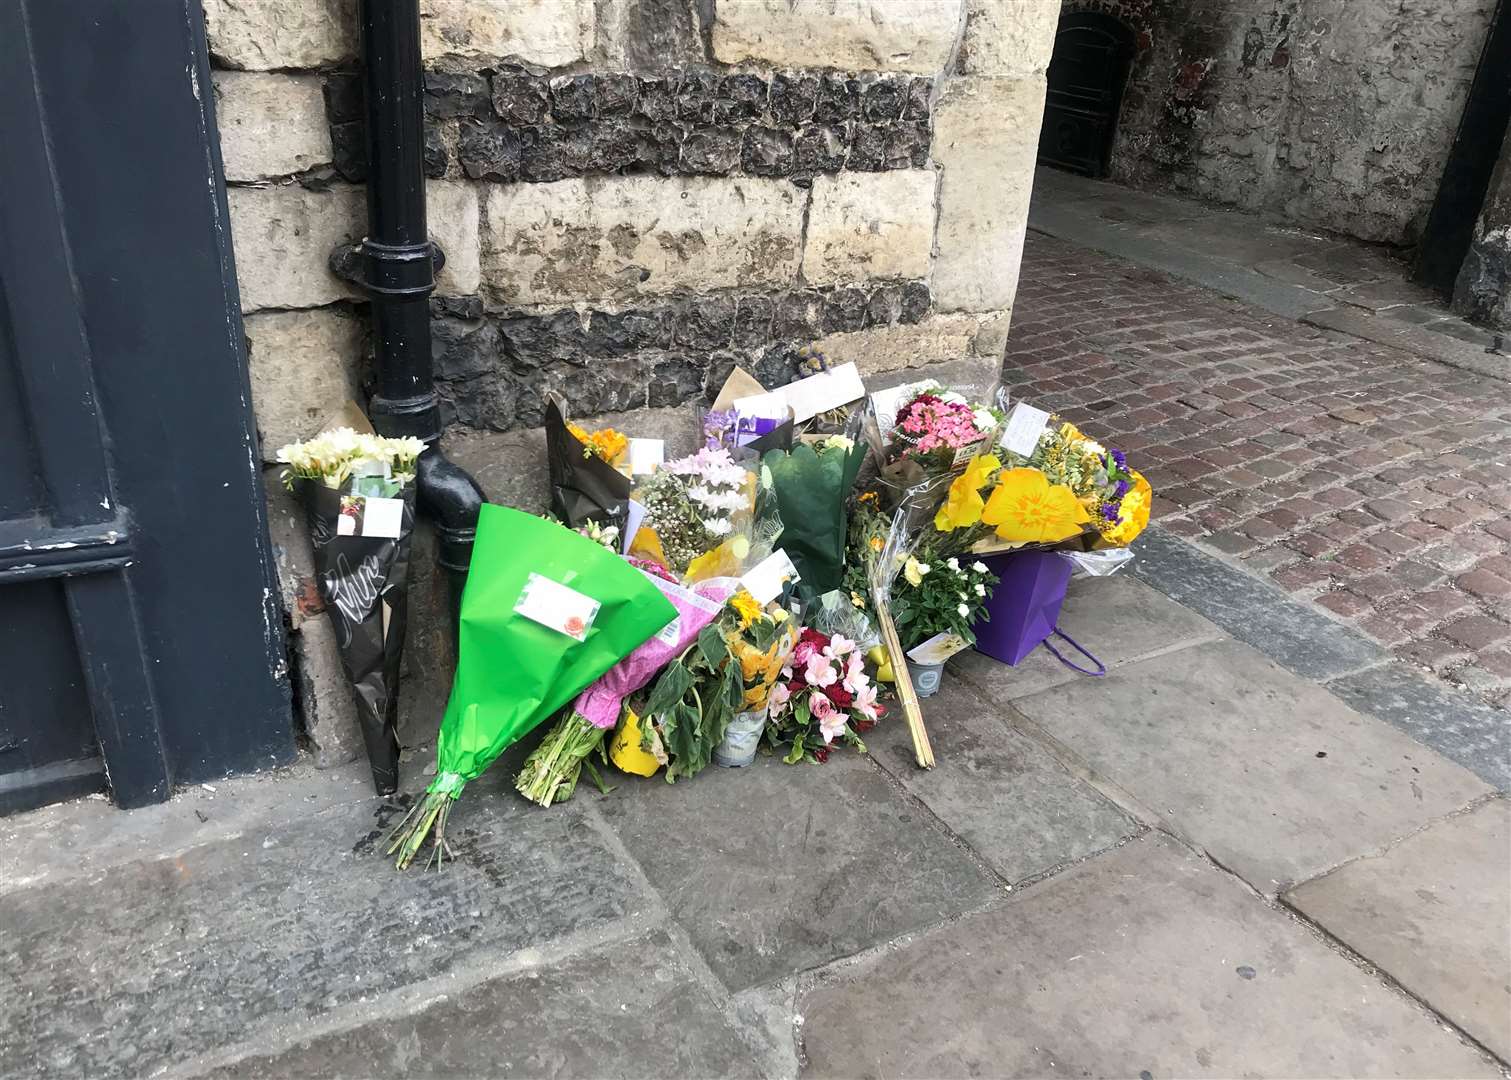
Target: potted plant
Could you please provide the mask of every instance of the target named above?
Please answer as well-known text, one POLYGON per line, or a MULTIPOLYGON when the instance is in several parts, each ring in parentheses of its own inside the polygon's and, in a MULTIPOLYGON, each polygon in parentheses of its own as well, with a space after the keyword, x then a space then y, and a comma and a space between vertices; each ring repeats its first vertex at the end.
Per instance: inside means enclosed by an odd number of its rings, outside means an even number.
POLYGON ((998 579, 982 561, 953 556, 940 558, 930 555, 933 545, 926 543, 906 559, 891 592, 891 608, 898 635, 905 651, 915 692, 920 698, 931 696, 939 689, 944 663, 954 654, 975 643, 973 625, 985 619, 987 602, 998 579))

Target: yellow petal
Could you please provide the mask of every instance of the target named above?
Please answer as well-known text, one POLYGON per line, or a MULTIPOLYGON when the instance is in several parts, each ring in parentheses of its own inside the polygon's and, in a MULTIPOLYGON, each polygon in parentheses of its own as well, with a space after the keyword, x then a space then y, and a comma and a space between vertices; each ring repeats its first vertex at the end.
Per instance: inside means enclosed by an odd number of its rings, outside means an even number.
POLYGON ((638 714, 626 707, 624 716, 610 746, 609 753, 611 761, 622 771, 635 775, 649 777, 661 767, 655 756, 644 750, 641 744, 641 731, 638 714))
POLYGON ((1041 471, 1029 468, 1017 468, 1002 472, 982 515, 983 522, 995 526, 998 538, 1012 543, 1052 543, 1077 535, 1090 520, 1088 513, 1070 488, 1064 485, 1051 485, 1041 471))

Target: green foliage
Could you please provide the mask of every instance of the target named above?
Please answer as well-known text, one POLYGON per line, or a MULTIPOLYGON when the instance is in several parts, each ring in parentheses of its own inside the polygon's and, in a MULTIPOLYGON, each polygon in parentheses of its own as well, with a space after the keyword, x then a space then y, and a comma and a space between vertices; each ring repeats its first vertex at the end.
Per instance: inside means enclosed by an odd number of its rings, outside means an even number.
MULTIPOLYGON (((667 782, 674 783, 678 778, 694 776, 709 764, 714 749, 721 743, 729 724, 743 703, 744 689, 738 664, 732 661, 727 645, 717 623, 704 628, 693 646, 665 667, 656 681, 640 714, 653 724, 670 759, 666 771, 667 782)), ((652 738, 649 725, 641 736, 646 741, 652 738)))

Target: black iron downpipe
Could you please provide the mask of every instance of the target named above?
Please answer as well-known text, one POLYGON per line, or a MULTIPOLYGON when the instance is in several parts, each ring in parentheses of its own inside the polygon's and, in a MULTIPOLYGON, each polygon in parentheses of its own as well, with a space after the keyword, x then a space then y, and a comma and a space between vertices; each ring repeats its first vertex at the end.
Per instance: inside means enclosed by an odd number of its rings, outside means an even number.
POLYGON ((423 88, 418 0, 361 0, 360 25, 367 136, 367 234, 360 248, 361 281, 369 295, 378 385, 370 404, 371 421, 381 435, 419 437, 430 445, 418 462, 417 506, 438 528, 438 563, 450 573, 454 614, 470 562, 478 514, 485 496, 474 478, 442 453, 440 408, 433 381, 429 303, 441 254, 429 241, 425 204, 423 88))

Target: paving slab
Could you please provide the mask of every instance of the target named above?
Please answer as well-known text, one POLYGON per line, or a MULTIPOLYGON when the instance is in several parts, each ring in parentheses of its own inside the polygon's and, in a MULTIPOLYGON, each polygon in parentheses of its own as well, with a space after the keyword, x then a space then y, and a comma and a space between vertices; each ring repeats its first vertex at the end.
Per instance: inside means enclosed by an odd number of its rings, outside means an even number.
POLYGON ((1348 334, 1433 359, 1445 364, 1503 381, 1511 381, 1511 362, 1504 354, 1488 352, 1480 345, 1390 316, 1389 311, 1378 316, 1354 307, 1336 307, 1306 313, 1301 320, 1307 324, 1348 334))
POLYGON ((1292 890, 1286 900, 1462 1028, 1505 1061, 1511 1062, 1511 803, 1497 798, 1467 813, 1438 822, 1374 858, 1362 858, 1292 890))
POLYGON ((8 985, 0 999, 0 1027, 9 1051, 0 1062, 0 1075, 143 1075, 238 1039, 289 1013, 309 1016, 446 973, 465 958, 507 953, 622 920, 653 902, 578 807, 539 814, 520 802, 468 792, 452 817, 451 833, 460 858, 442 874, 400 873, 374 848, 394 816, 369 803, 336 808, 294 823, 222 839, 168 857, 118 866, 88 879, 22 889, 5 894, 0 960, 8 985))
MULTIPOLYGON (((1110 669, 1163 652, 1224 636, 1221 628, 1129 574, 1122 573, 1106 578, 1072 580, 1059 619, 1059 628, 1089 650, 1110 669)), ((1050 687, 1089 678, 1067 667, 1041 646, 1014 667, 968 649, 951 660, 948 669, 985 693, 990 701, 1012 701, 1050 687)), ((1090 665, 1061 641, 1056 645, 1071 659, 1090 665)))
POLYGON ((1059 687, 1014 703, 1029 720, 1083 761, 1097 775, 1113 783, 1262 893, 1271 895, 1361 855, 1372 853, 1489 793, 1492 789, 1468 772, 1379 720, 1360 715, 1316 684, 1292 675, 1246 644, 1226 641, 1194 646, 1171 658, 1158 658, 1129 665, 1103 679, 1059 687))
POLYGON ((1511 713, 1491 707, 1460 690, 1427 678, 1403 663, 1389 663, 1328 682, 1329 690, 1357 709, 1387 721, 1471 771, 1501 791, 1511 791, 1511 713))
POLYGON ((991 703, 948 673, 938 693, 922 703, 937 766, 931 770, 918 769, 905 725, 898 723, 877 729, 867 744, 875 759, 1001 875, 1014 883, 1105 849, 1137 831, 1137 825, 1091 787, 1070 774, 1043 749, 1010 726, 1011 705, 991 703))
POLYGON ((1275 586, 1199 550, 1157 527, 1148 528, 1133 546, 1138 556, 1132 564, 1133 573, 1167 596, 1202 615, 1238 639, 1251 644, 1293 672, 1315 679, 1327 679, 1353 672, 1386 659, 1387 655, 1380 647, 1307 606, 1297 603, 1275 586))
POLYGON ((642 937, 587 952, 548 967, 526 970, 441 996, 418 1011, 302 1041, 284 1053, 246 1058, 211 1075, 219 1077, 520 1077, 571 1076, 614 1078, 689 1076, 747 1077, 760 1075, 751 1050, 726 1015, 724 1007, 699 982, 665 930, 655 930, 642 937))
POLYGON ((670 785, 660 778, 624 778, 617 791, 597 805, 714 973, 734 992, 859 951, 981 906, 999 894, 999 884, 889 783, 876 764, 852 751, 838 751, 823 765, 786 765, 775 757, 761 756, 749 767, 731 771, 712 766, 702 775, 670 785))
POLYGON ((1112 1077, 1486 1077, 1500 1075, 1496 1066, 1402 994, 1385 987, 1303 927, 1166 837, 1152 834, 1028 889, 1011 902, 852 965, 821 973, 799 998, 807 1075, 817 1077, 1112 1077))

